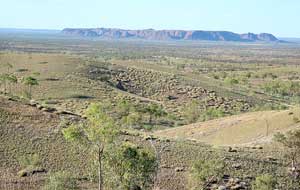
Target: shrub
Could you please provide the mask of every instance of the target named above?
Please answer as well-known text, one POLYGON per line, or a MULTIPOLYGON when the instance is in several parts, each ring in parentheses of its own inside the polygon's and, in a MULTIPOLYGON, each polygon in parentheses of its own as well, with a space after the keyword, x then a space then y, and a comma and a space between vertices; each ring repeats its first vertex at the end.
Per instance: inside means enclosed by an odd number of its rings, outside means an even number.
POLYGON ((293 119, 294 123, 299 123, 300 121, 300 119, 299 118, 294 116, 293 119))
POLYGON ((39 155, 35 154, 31 154, 29 155, 23 156, 18 159, 19 163, 22 168, 32 168, 39 167, 41 163, 39 155))
POLYGON ((225 166, 223 162, 224 161, 211 159, 212 160, 199 160, 195 162, 194 163, 190 172, 191 175, 190 182, 191 189, 199 189, 197 188, 203 189, 207 188, 212 181, 217 181, 221 180, 221 179, 224 174, 224 170, 225 166))
POLYGON ((46 181, 44 188, 44 190, 72 190, 79 189, 76 179, 72 174, 65 172, 58 172, 50 175, 48 179, 46 181))
POLYGON ((228 77, 225 79, 225 83, 229 85, 232 85, 239 84, 239 80, 235 78, 232 78, 228 77))
POLYGON ((45 170, 40 167, 41 163, 39 155, 35 154, 31 154, 29 155, 23 156, 18 159, 20 165, 22 169, 22 170, 19 171, 18 174, 19 177, 23 177, 32 175, 36 172, 45 172, 45 170))
POLYGON ((111 169, 112 175, 116 176, 118 183, 111 181, 111 187, 116 186, 121 186, 122 189, 127 190, 132 189, 133 187, 145 189, 149 187, 153 184, 153 177, 157 168, 157 164, 155 155, 151 152, 145 149, 141 149, 135 145, 129 143, 125 143, 120 146, 110 150, 110 155, 111 155, 108 159, 108 163, 111 169))
POLYGON ((213 77, 215 79, 220 79, 220 77, 218 75, 214 74, 213 77))
POLYGON ((276 79, 278 76, 273 73, 263 73, 261 77, 261 78, 265 79, 266 78, 276 79))
POLYGON ((288 157, 288 159, 290 159, 291 164, 291 168, 296 168, 299 162, 300 150, 300 130, 294 130, 296 131, 292 131, 285 133, 287 134, 278 133, 274 135, 274 141, 275 141, 283 145, 286 157, 288 157))
POLYGON ((252 74, 251 72, 247 72, 245 76, 248 78, 251 78, 252 74))
POLYGON ((116 110, 117 112, 120 117, 125 117, 129 115, 133 108, 133 105, 129 102, 125 100, 121 100, 117 103, 116 110))
POLYGON ((183 111, 184 112, 184 116, 186 119, 188 123, 192 123, 198 121, 199 118, 201 113, 200 106, 199 102, 198 102, 194 100, 192 101, 188 104, 185 107, 183 111))
POLYGON ((256 178, 252 185, 252 189, 255 190, 272 190, 274 189, 276 184, 276 179, 275 181, 274 177, 268 174, 263 174, 265 175, 261 175, 257 177, 256 178))
POLYGON ((129 115, 123 117, 122 120, 122 124, 123 122, 126 126, 134 128, 138 128, 139 126, 140 124, 141 126, 142 120, 142 115, 138 112, 131 112, 133 113, 129 113, 129 115))
POLYGON ((151 131, 152 130, 154 126, 152 125, 146 124, 142 126, 146 131, 151 131))
POLYGON ((168 115, 167 114, 167 112, 165 112, 162 106, 157 104, 150 104, 149 106, 145 107, 143 111, 144 113, 148 113, 149 115, 149 124, 151 124, 153 120, 153 116, 156 119, 160 117, 168 115))
POLYGON ((224 79, 225 78, 229 75, 225 72, 221 72, 220 75, 220 77, 224 79))
POLYGON ((203 112, 202 112, 201 116, 201 120, 204 121, 205 121, 218 118, 225 116, 225 112, 224 108, 208 108, 203 112))

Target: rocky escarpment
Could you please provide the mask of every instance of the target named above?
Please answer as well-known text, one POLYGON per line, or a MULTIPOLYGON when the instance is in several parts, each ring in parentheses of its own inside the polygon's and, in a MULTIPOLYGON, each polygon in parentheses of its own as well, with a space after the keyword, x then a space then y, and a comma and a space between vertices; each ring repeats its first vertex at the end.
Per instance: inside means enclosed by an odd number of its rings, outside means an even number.
POLYGON ((263 41, 270 42, 279 41, 274 35, 266 33, 256 34, 251 33, 243 34, 239 34, 231 32, 225 31, 210 31, 194 30, 190 31, 182 30, 155 30, 151 29, 141 30, 129 30, 109 28, 99 28, 85 29, 67 28, 62 31, 63 34, 68 35, 78 36, 85 37, 96 37, 116 39, 120 39, 133 38, 151 40, 196 40, 219 41, 233 41, 246 42, 263 41))

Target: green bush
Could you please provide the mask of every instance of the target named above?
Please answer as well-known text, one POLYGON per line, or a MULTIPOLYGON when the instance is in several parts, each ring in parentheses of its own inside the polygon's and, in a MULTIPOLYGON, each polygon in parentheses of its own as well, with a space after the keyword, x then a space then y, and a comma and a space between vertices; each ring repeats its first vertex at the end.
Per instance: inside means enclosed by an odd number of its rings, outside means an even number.
POLYGON ((129 113, 126 117, 125 115, 122 119, 122 123, 126 125, 127 127, 138 128, 139 128, 142 122, 142 115, 138 112, 131 112, 133 113, 129 113))
POLYGON ((134 109, 133 105, 129 102, 125 100, 120 100, 117 104, 116 109, 117 113, 120 117, 124 117, 128 116, 133 109, 134 109))
POLYGON ((209 160, 199 160, 194 162, 192 166, 192 168, 190 172, 190 188, 193 189, 204 189, 213 181, 217 181, 221 180, 222 176, 224 175, 224 171, 225 167, 224 162, 220 160, 211 159, 209 160))
POLYGON ((18 159, 19 164, 22 170, 18 171, 18 175, 19 177, 23 177, 31 175, 35 172, 33 171, 40 171, 44 170, 40 167, 41 163, 39 155, 35 154, 29 154, 31 155, 26 155, 19 158, 18 159))
POLYGON ((22 168, 30 168, 39 167, 41 163, 39 155, 35 154, 31 154, 29 155, 23 156, 18 159, 19 163, 22 168))
POLYGON ((225 116, 225 112, 224 108, 220 108, 222 107, 218 108, 208 108, 203 112, 201 114, 201 120, 204 121, 205 121, 218 118, 223 117, 225 116))
POLYGON ((248 78, 251 78, 252 77, 252 73, 250 72, 248 72, 244 75, 248 78))
POLYGON ((72 190, 79 189, 76 179, 72 174, 65 172, 58 172, 56 173, 50 174, 49 178, 47 179, 43 189, 46 190, 72 190))
POLYGON ((183 112, 184 116, 188 123, 192 123, 198 121, 198 118, 199 120, 201 114, 200 103, 194 100, 192 101, 185 106, 183 112))
POLYGON ((153 117, 155 120, 159 118, 167 115, 167 113, 163 108, 161 105, 155 104, 151 104, 149 105, 142 110, 142 112, 147 113, 148 113, 149 117, 149 124, 152 124, 153 122, 153 117))
POLYGON ((239 84, 239 80, 235 78, 234 78, 229 77, 225 78, 225 83, 229 85, 232 85, 239 84))
POLYGON ((276 179, 275 181, 274 177, 268 174, 263 174, 265 175, 261 175, 257 177, 256 178, 252 185, 252 189, 255 190, 272 190, 274 189, 276 184, 276 179))
POLYGON ((153 183, 154 175, 157 169, 157 163, 156 158, 154 154, 148 150, 139 147, 133 144, 125 143, 120 146, 111 149, 109 153, 110 155, 108 158, 107 156, 109 168, 110 166, 111 175, 116 177, 115 179, 111 178, 110 181, 111 184, 110 187, 115 189, 119 187, 122 189, 127 190, 132 189, 132 187, 138 187, 144 189, 151 187, 153 183))
POLYGON ((147 131, 149 131, 153 130, 154 126, 152 125, 146 124, 141 127, 147 131))

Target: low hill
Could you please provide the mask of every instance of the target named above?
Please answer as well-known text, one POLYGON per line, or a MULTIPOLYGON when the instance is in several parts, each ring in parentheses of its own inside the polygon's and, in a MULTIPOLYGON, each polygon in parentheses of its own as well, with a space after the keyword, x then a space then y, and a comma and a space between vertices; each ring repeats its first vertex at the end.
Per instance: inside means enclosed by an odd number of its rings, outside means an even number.
MULTIPOLYGON (((91 173, 91 168, 88 161, 88 152, 83 152, 78 148, 76 144, 67 143, 63 138, 61 133, 62 127, 61 122, 64 121, 76 120, 76 117, 52 113, 38 109, 38 107, 11 100, 0 96, 0 189, 14 189, 19 190, 28 189, 35 190, 42 189, 45 181, 51 173, 59 171, 72 172, 76 177, 81 189, 85 189, 96 190, 98 185, 87 180, 91 173), (26 177, 19 177, 18 172, 25 168, 20 162, 20 159, 33 154, 37 154, 43 171, 26 177)), ((159 173, 157 185, 159 189, 170 190, 188 190, 188 179, 191 163, 198 159, 221 159, 225 158, 226 164, 229 168, 227 175, 232 180, 238 177, 239 181, 248 189, 250 180, 261 173, 273 173, 281 183, 287 180, 281 174, 286 169, 282 163, 284 161, 278 160, 280 164, 268 161, 268 156, 275 156, 278 154, 267 150, 251 149, 245 149, 241 148, 235 153, 222 148, 215 148, 201 143, 188 141, 178 141, 158 139, 154 139, 154 143, 159 147, 165 147, 161 159, 161 167, 159 173)), ((142 147, 150 146, 145 137, 136 134, 131 136, 129 132, 125 137, 127 142, 135 143, 142 147)), ((234 182, 230 184, 233 188, 239 182, 234 182)))
POLYGON ((156 132, 155 135, 169 138, 184 139, 189 139, 216 145, 233 145, 262 144, 268 142, 272 140, 274 134, 278 132, 284 132, 300 127, 298 120, 300 114, 298 109, 292 109, 294 110, 272 111, 262 111, 242 114, 214 120, 203 122, 193 124, 175 128, 171 129, 164 130, 156 132))
POLYGON ((183 30, 155 30, 151 29, 141 30, 129 30, 109 28, 80 29, 74 28, 67 28, 62 31, 63 34, 68 35, 78 36, 85 37, 97 37, 117 39, 136 38, 140 39, 153 40, 196 40, 219 41, 227 41, 250 42, 260 41, 269 42, 274 42, 279 41, 274 35, 266 33, 256 34, 251 33, 243 34, 239 34, 231 32, 225 31, 211 31, 193 30, 189 31, 183 30))

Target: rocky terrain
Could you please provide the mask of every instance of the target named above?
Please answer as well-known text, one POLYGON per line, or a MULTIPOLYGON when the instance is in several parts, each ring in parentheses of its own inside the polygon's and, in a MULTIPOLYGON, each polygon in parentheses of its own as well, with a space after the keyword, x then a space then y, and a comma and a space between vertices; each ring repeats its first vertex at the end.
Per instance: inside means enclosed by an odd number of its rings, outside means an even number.
POLYGON ((226 41, 249 42, 263 41, 266 42, 274 42, 279 41, 274 35, 266 33, 256 34, 251 33, 243 34, 239 34, 227 31, 209 31, 195 30, 191 31, 179 30, 156 30, 152 29, 140 30, 129 30, 109 28, 99 28, 85 29, 67 28, 62 31, 63 34, 68 35, 86 37, 97 37, 119 39, 134 38, 150 40, 196 40, 219 41, 226 41))
MULTIPOLYGON (((67 114, 55 112, 52 113, 47 110, 39 109, 39 104, 32 103, 28 104, 12 99, 6 97, 0 96, 0 156, 0 173, 0 189, 41 189, 46 175, 59 170, 71 171, 78 176, 82 176, 80 182, 81 189, 96 189, 95 185, 90 185, 86 178, 88 174, 88 167, 85 161, 86 157, 78 152, 76 145, 68 144, 63 138, 60 132, 63 126, 59 123, 61 119, 69 120, 78 120, 77 116, 72 116, 67 114), (18 159, 23 155, 27 155, 35 153, 41 156, 42 162, 41 168, 44 172, 37 172, 33 173, 29 176, 18 177, 18 172, 22 170, 22 166, 18 163, 18 159)), ((165 140, 152 137, 157 145, 166 147, 162 155, 161 166, 160 179, 157 183, 161 189, 170 190, 183 190, 188 189, 190 165, 195 159, 222 159, 226 164, 227 168, 220 182, 212 181, 209 185, 209 189, 250 189, 250 184, 257 174, 267 172, 278 171, 278 180, 283 181, 286 179, 281 176, 284 169, 281 159, 272 159, 278 153, 265 150, 260 147, 238 148, 213 148, 207 145, 193 141, 184 141, 178 142, 171 140, 165 140)), ((142 146, 149 146, 147 139, 141 134, 134 134, 127 133, 123 135, 126 141, 137 143, 142 146)))
POLYGON ((113 87, 126 92, 142 97, 151 99, 164 104, 165 108, 180 117, 182 117, 182 108, 193 100, 202 101, 201 107, 202 111, 208 108, 223 108, 227 112, 237 111, 240 112, 244 112, 250 109, 251 105, 244 100, 238 99, 234 99, 220 96, 217 93, 198 86, 187 83, 177 76, 175 75, 134 68, 129 68, 121 67, 117 69, 108 69, 108 67, 92 66, 88 69, 87 77, 93 80, 98 80, 109 83, 113 87))

